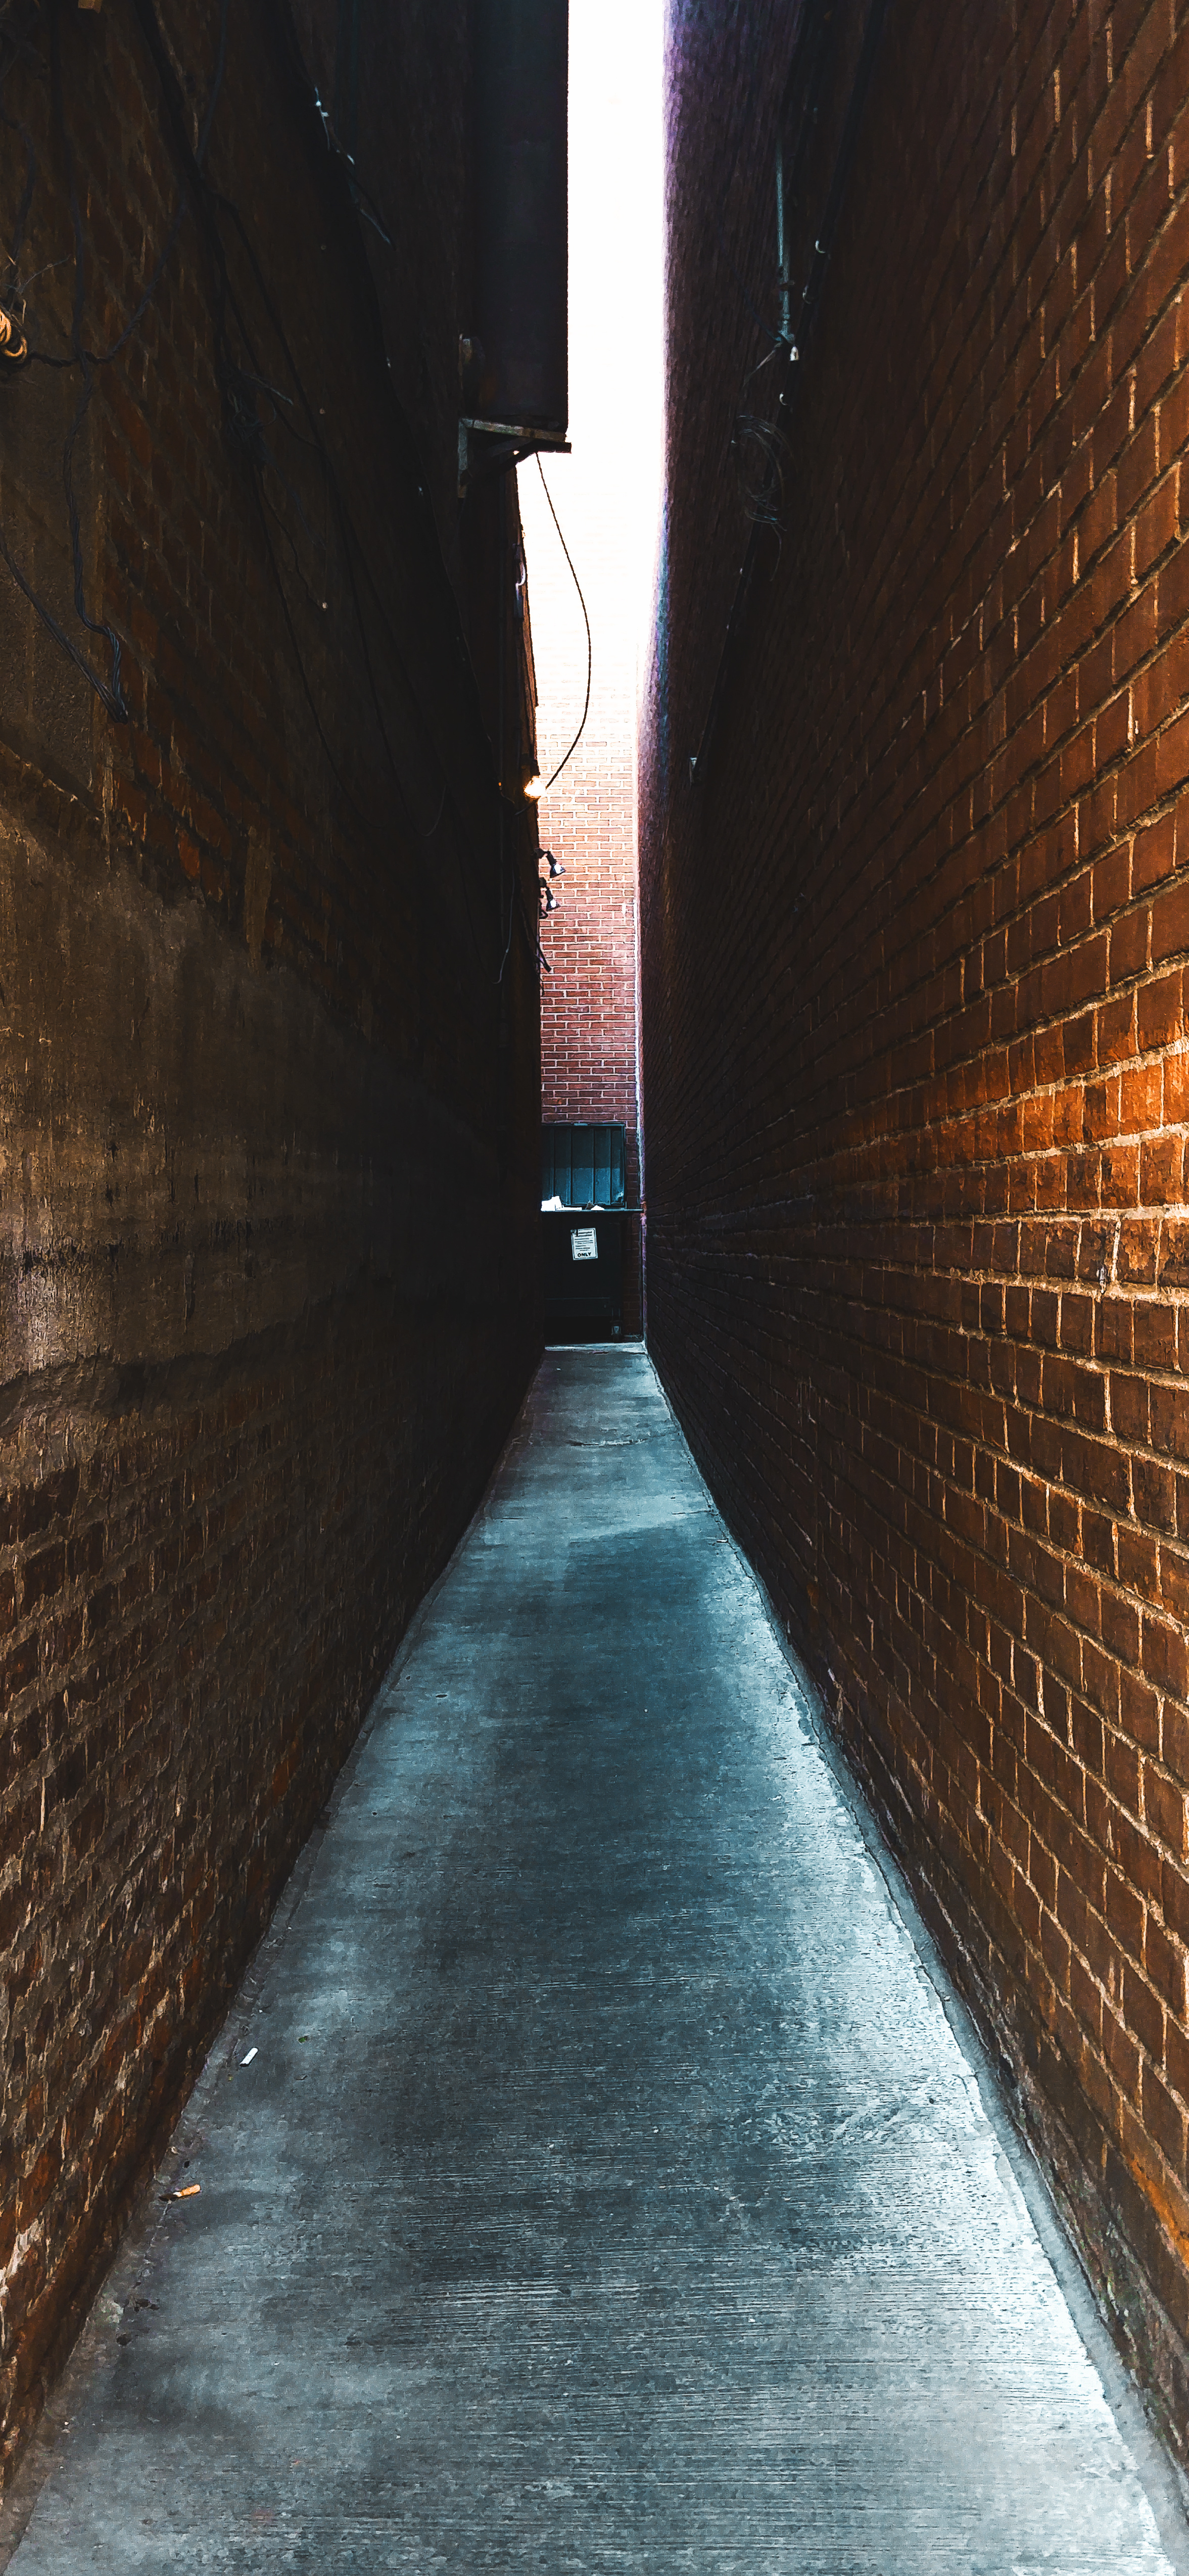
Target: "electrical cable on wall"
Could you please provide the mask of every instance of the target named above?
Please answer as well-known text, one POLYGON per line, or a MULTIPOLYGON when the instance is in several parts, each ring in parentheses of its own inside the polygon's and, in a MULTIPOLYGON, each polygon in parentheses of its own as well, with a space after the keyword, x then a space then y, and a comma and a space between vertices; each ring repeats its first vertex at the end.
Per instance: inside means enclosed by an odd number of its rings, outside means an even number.
MULTIPOLYGON (((790 70, 778 116, 776 153, 778 289, 781 303, 780 328, 774 329, 759 313, 728 247, 722 214, 718 221, 718 245, 751 320, 769 344, 761 358, 746 372, 729 444, 746 516, 754 525, 770 527, 777 537, 778 559, 783 532, 784 464, 789 458, 788 444, 778 420, 768 421, 746 406, 747 387, 784 353, 785 387, 777 393, 777 413, 786 410, 788 372, 801 356, 800 343, 807 337, 824 271, 839 177, 849 158, 844 138, 827 207, 813 240, 796 333, 792 329, 791 282, 788 263, 788 216, 799 200, 806 162, 818 133, 843 23, 832 0, 811 0, 801 16, 790 70), (793 99, 799 107, 795 145, 790 163, 785 158, 786 130, 793 99), (763 464, 758 480, 749 469, 749 449, 758 447, 763 464)), ((851 96, 851 108, 866 84, 862 57, 851 96)), ((862 51, 866 55, 873 20, 870 10, 862 51)), ((744 120, 751 114, 755 89, 754 76, 744 120)), ((739 144, 732 168, 738 167, 739 144)))
MULTIPOLYGON (((824 207, 815 230, 796 329, 788 333, 786 371, 806 352, 816 319, 889 1, 868 0, 867 12, 824 207)), ((749 511, 754 526, 727 621, 698 748, 687 760, 690 783, 700 774, 710 746, 727 679, 733 645, 753 578, 760 527, 770 525, 780 534, 778 510, 771 495, 783 483, 782 458, 788 451, 783 430, 774 422, 762 424, 752 415, 747 422, 747 434, 768 447, 768 470, 749 511)), ((818 12, 813 75, 823 77, 824 29, 833 12, 827 7, 818 12)), ((777 399, 782 410, 786 406, 787 393, 783 389, 777 399)), ((802 149, 803 135, 798 137, 798 164, 802 149)))
MULTIPOLYGON (((344 562, 373 705, 384 749, 412 833, 426 844, 437 836, 450 786, 448 767, 438 754, 443 776, 437 813, 427 829, 414 817, 384 719, 356 574, 356 557, 361 565, 392 649, 399 660, 417 723, 424 725, 419 699, 402 644, 391 623, 366 550, 360 544, 337 475, 282 322, 238 206, 211 189, 212 203, 233 222, 292 380, 309 435, 301 441, 318 455, 338 524, 344 562)), ((333 775, 352 809, 366 820, 341 775, 315 707, 312 690, 273 549, 265 531, 268 557, 302 682, 333 775)), ((472 913, 464 872, 459 859, 460 885, 470 938, 484 979, 502 984, 517 916, 524 925, 522 899, 514 876, 506 939, 503 930, 502 895, 500 906, 501 963, 495 977, 488 977, 472 913)), ((265 440, 253 404, 252 412, 261 444, 249 459, 255 468, 271 465, 286 488, 291 490, 265 440)), ((239 304, 233 300, 233 311, 254 366, 259 366, 239 304)), ((260 471, 256 472, 257 496, 262 509, 266 503, 260 471)), ((283 425, 298 438, 294 424, 280 416, 283 425)))
MULTIPOLYGON (((399 662, 417 725, 428 732, 402 641, 392 625, 366 549, 361 544, 284 327, 238 206, 211 190, 213 202, 234 224, 289 372, 309 435, 301 442, 311 447, 319 458, 338 525, 344 563, 368 679, 368 687, 385 752, 412 833, 427 845, 438 833, 450 787, 449 771, 440 754, 442 786, 434 821, 426 828, 416 821, 385 722, 356 572, 356 559, 361 566, 389 642, 399 662)), ((465 874, 453 835, 449 838, 459 866, 460 885, 469 934, 483 978, 498 986, 503 980, 517 918, 528 937, 521 894, 514 872, 506 938, 500 896, 501 961, 495 977, 488 976, 474 922, 465 874)), ((313 708, 312 692, 273 549, 268 545, 269 558, 307 699, 313 708)), ((333 772, 349 802, 360 811, 342 779, 316 712, 317 728, 333 772)), ((251 461, 259 466, 270 464, 290 489, 260 431, 262 453, 251 461)), ((254 365, 258 365, 238 303, 232 307, 254 365)), ((294 424, 282 417, 282 424, 298 437, 294 424)), ((263 504, 263 485, 258 481, 259 496, 263 504)))
MULTIPOLYGON (((211 207, 225 214, 235 227, 294 386, 309 434, 305 442, 318 454, 339 527, 344 562, 373 705, 384 750, 412 833, 426 844, 437 834, 450 784, 448 765, 438 753, 444 783, 437 813, 428 829, 416 821, 385 723, 356 573, 358 558, 390 644, 400 664, 417 726, 428 731, 402 641, 391 624, 367 551, 361 544, 350 516, 342 489, 273 297, 238 206, 205 183, 211 207)), ((291 489, 267 446, 253 401, 249 406, 253 436, 249 461, 259 470, 270 464, 287 489, 291 489)), ((270 544, 267 554, 282 600, 287 629, 300 666, 303 688, 312 706, 312 693, 273 550, 270 544)), ((253 366, 259 367, 242 310, 230 287, 221 239, 218 246, 221 281, 253 366)), ((527 940, 528 930, 516 875, 507 936, 495 983, 502 983, 517 915, 527 940)), ((468 927, 480 967, 483 963, 460 859, 459 864, 468 927)), ((337 780, 343 784, 320 721, 317 728, 337 780)), ((139 15, 156 23, 151 0, 136 0, 139 15)), ((296 437, 294 424, 280 416, 283 425, 296 437)), ((243 385, 254 381, 235 371, 243 385)))
MULTIPOLYGON (((318 456, 334 508, 373 703, 389 763, 405 809, 406 818, 415 837, 427 842, 436 835, 450 783, 448 768, 441 754, 437 754, 443 781, 437 814, 428 829, 418 824, 410 806, 401 773, 392 751, 380 706, 367 629, 360 600, 355 565, 358 560, 390 645, 400 664, 418 729, 428 731, 403 643, 390 619, 367 552, 361 543, 347 507, 342 488, 274 300, 238 205, 211 189, 212 202, 234 225, 293 383, 308 433, 304 441, 318 456)), ((293 492, 261 434, 262 450, 258 462, 270 464, 288 491, 293 492)), ((242 314, 236 303, 235 316, 256 365, 242 314)), ((282 418, 282 424, 295 438, 300 436, 292 422, 282 418)))
MULTIPOLYGON (((793 346, 789 334, 782 330, 774 330, 764 319, 757 309, 727 245, 723 221, 720 215, 717 228, 719 247, 738 289, 747 312, 755 326, 770 343, 765 359, 760 362, 761 367, 783 349, 793 346)), ((751 374, 759 373, 759 367, 751 370, 751 374)))
POLYGON ((593 664, 593 653, 590 622, 581 586, 544 476, 540 453, 536 458, 539 475, 552 518, 576 588, 584 620, 587 641, 588 661, 585 700, 579 727, 565 754, 539 791, 541 795, 547 793, 570 759, 582 736, 588 716, 591 695, 593 664))

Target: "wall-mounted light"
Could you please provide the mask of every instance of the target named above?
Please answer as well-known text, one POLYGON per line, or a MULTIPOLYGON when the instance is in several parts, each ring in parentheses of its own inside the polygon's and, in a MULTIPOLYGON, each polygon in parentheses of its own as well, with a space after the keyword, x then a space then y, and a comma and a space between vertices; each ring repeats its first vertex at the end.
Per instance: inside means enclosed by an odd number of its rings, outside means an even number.
POLYGON ((527 778, 524 785, 523 793, 527 799, 534 802, 540 799, 545 791, 545 782, 539 774, 534 773, 531 777, 527 778))
POLYGON ((28 345, 22 328, 13 314, 0 304, 0 362, 11 367, 21 366, 28 358, 28 345))
POLYGON ((542 850, 540 856, 548 865, 550 879, 557 879, 565 874, 564 864, 558 860, 550 850, 542 850))

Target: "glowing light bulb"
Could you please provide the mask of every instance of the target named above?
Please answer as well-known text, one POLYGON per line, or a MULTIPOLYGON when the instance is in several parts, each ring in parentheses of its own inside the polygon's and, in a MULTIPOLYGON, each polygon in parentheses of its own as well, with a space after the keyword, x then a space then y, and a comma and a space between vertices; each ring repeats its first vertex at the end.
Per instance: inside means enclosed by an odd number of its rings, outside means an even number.
POLYGON ((545 783, 538 773, 526 780, 523 793, 527 799, 534 801, 540 800, 545 791, 545 783))

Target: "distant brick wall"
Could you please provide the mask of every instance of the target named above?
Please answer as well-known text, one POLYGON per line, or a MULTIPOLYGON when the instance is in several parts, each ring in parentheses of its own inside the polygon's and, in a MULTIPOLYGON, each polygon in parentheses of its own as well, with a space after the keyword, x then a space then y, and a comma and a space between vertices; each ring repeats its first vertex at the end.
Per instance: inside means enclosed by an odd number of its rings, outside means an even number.
MULTIPOLYGON (((639 10, 631 0, 585 0, 570 10, 569 250, 571 455, 544 459, 543 471, 586 603, 592 642, 590 707, 577 747, 539 807, 540 836, 567 870, 554 887, 559 906, 540 926, 552 972, 541 978, 543 1117, 552 1122, 622 1122, 627 1134, 627 1196, 639 1204, 636 773, 639 664, 647 613, 660 421, 660 10, 639 10)), ((581 721, 587 677, 587 645, 581 607, 535 463, 518 473, 537 666, 540 770, 547 778, 562 761, 581 721)), ((642 1330, 639 1218, 625 1224, 624 1330, 642 1330)))
MULTIPOLYGON (((622 1122, 627 1132, 627 1196, 637 1206, 641 1195, 636 1067, 637 1038, 635 757, 636 751, 636 638, 625 574, 626 532, 614 513, 615 478, 600 470, 604 452, 588 452, 548 463, 545 470, 591 617, 594 652, 590 715, 577 748, 538 811, 540 836, 566 869, 554 888, 559 908, 541 924, 541 940, 552 971, 541 978, 542 1114, 545 1122, 622 1122)), ((586 640, 578 594, 531 467, 521 473, 533 623, 540 673, 539 758, 546 777, 561 759, 581 717, 587 674, 586 640)), ((625 1229, 624 1331, 641 1331, 638 1224, 631 1221, 625 1229)))
MULTIPOLYGON (((772 156, 796 13, 758 1, 723 20, 689 0, 674 11, 671 56, 668 533, 644 766, 641 882, 650 1342, 700 1461, 784 1615, 961 1978, 1002 2047, 1126 2345, 1189 2443, 1189 2034, 1185 1966, 1189 1929, 1189 990, 1189 562, 1182 541, 1189 396, 1189 29, 1161 5, 891 6, 815 333, 790 381, 780 547, 764 539, 706 742, 724 630, 750 533, 730 455, 756 456, 735 415, 765 408, 764 346, 738 284, 776 320, 772 156)), ((825 187, 800 208, 793 277, 803 278, 825 187)))
MULTIPOLYGON (((0 253, 17 239, 30 148, 35 183, 18 252, 34 346, 69 361, 75 272, 70 166, 82 243, 82 332, 95 390, 73 454, 86 608, 121 638, 126 719, 100 703, 66 643, 111 687, 111 644, 77 617, 61 462, 84 370, 36 364, 0 380, 0 533, 67 639, 53 636, 0 562, 0 2051, 0 2474, 9 2468, 121 2222, 415 1603, 459 1536, 512 1421, 540 1345, 535 827, 496 792, 529 751, 513 481, 457 510, 454 428, 463 284, 426 360, 389 313, 392 372, 345 170, 333 161, 282 8, 233 9, 208 162, 220 212, 187 172, 220 49, 218 0, 162 5, 159 60, 148 5, 40 11, 19 1, 0 16, 3 105, 18 143, 0 159, 0 253), (503 640, 507 739, 476 673, 499 669, 503 640)), ((450 81, 467 11, 441 20, 442 198, 401 198, 402 230, 463 279, 467 210, 449 194, 460 103, 450 81)), ((403 96, 423 151, 427 98, 403 96)))

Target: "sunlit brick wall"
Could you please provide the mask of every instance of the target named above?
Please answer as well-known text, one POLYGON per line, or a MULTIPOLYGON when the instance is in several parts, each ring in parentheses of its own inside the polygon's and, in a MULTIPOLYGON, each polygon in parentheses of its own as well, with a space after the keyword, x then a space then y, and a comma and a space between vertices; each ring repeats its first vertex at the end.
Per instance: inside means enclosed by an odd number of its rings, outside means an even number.
MULTIPOLYGON (((766 1580, 1065 2191, 1121 2341, 1159 2389, 1180 2442, 1189 2431, 1189 1175, 1189 581, 1184 535, 1189 509, 1189 33, 1170 7, 976 0, 889 10, 813 333, 786 379, 774 532, 755 539, 745 500, 783 370, 756 319, 776 321, 774 131, 797 19, 773 0, 721 14, 684 0, 672 10, 667 552, 642 782, 641 890, 650 1342, 699 1461, 766 1580), (724 634, 749 546, 756 573, 724 662, 724 634)), ((837 16, 844 55, 794 207, 794 314, 830 204, 830 133, 841 130, 862 8, 837 16)))

